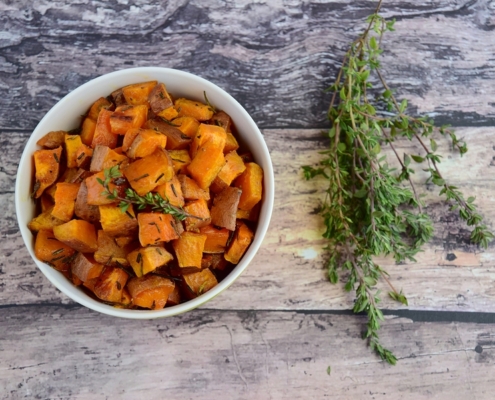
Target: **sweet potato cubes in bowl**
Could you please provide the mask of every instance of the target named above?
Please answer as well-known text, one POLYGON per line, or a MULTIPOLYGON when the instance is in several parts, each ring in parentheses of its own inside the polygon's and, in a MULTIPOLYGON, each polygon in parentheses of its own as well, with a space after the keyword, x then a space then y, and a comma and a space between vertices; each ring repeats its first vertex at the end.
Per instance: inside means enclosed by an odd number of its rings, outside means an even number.
POLYGON ((39 268, 60 290, 79 303, 106 314, 131 318, 153 318, 174 315, 196 307, 223 291, 242 273, 258 249, 266 232, 272 211, 274 190, 272 166, 266 145, 254 122, 240 105, 220 88, 196 76, 179 71, 161 68, 136 68, 105 75, 78 88, 54 106, 37 127, 27 144, 20 163, 16 185, 16 208, 21 233, 28 249, 39 268), (250 186, 250 176, 262 178, 262 199, 249 209, 259 190, 250 186), (181 213, 171 213, 141 202, 148 201, 181 213), (210 102, 220 111, 214 112, 204 99, 205 91, 210 102), (34 191, 37 205, 30 199, 34 191), (70 131, 80 126, 80 132, 70 131), (80 115, 87 112, 81 122, 80 115))

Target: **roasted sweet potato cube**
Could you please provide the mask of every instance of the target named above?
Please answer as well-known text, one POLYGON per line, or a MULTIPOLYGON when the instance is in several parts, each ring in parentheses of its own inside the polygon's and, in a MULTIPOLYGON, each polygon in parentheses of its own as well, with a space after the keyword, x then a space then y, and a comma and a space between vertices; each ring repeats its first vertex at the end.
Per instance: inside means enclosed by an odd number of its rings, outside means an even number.
POLYGON ((170 180, 174 174, 172 160, 166 151, 158 147, 151 155, 135 161, 129 164, 123 171, 124 174, 131 186, 138 194, 142 196, 151 191, 156 187, 170 180))
POLYGON ((160 246, 147 246, 149 247, 139 248, 129 253, 127 257, 128 261, 132 267, 137 277, 140 277, 149 273, 166 264, 173 259, 173 256, 164 248, 160 246))
POLYGON ((128 245, 129 245, 137 239, 133 236, 122 236, 120 237, 115 237, 114 239, 117 245, 122 248, 128 245))
POLYGON ((105 265, 119 266, 128 266, 127 256, 131 249, 129 246, 124 246, 122 247, 118 245, 114 237, 110 236, 106 232, 102 230, 98 230, 97 236, 98 250, 93 254, 96 261, 105 265))
POLYGON ((236 214, 236 218, 238 219, 242 219, 254 222, 257 222, 259 218, 260 208, 261 210, 261 202, 258 202, 252 209, 247 211, 238 209, 236 214))
POLYGON ((105 109, 106 110, 113 110, 113 103, 107 99, 103 97, 101 97, 93 103, 89 110, 87 117, 95 121, 97 121, 100 114, 101 110, 105 109))
POLYGON ((183 268, 186 267, 194 267, 201 268, 201 261, 206 239, 206 235, 189 232, 186 231, 182 233, 178 240, 173 241, 173 246, 177 259, 179 267, 183 268))
POLYGON ((232 120, 230 116, 226 113, 223 111, 219 111, 214 114, 208 124, 220 126, 221 127, 227 132, 231 132, 232 120))
POLYGON ((199 199, 210 200, 210 195, 209 190, 205 190, 199 187, 195 180, 192 179, 185 175, 181 174, 177 176, 180 183, 184 199, 189 200, 195 200, 199 199))
POLYGON ((96 120, 92 120, 91 118, 86 117, 83 122, 81 126, 81 130, 80 134, 82 143, 83 143, 88 146, 91 146, 96 128, 96 120))
POLYGON ((246 170, 234 181, 234 185, 242 190, 242 192, 238 208, 244 210, 251 210, 262 198, 263 174, 262 168, 258 164, 251 162, 246 164, 246 170))
POLYGON ((103 265, 95 261, 95 259, 90 254, 77 253, 72 263, 71 268, 72 274, 78 277, 83 283, 91 279, 98 278, 101 274, 104 268, 103 265))
POLYGON ((139 240, 142 247, 153 244, 157 244, 160 242, 167 242, 178 238, 179 236, 176 230, 176 227, 174 219, 170 214, 156 213, 144 213, 142 212, 138 214, 139 236, 139 240))
POLYGON ((148 105, 148 99, 153 89, 156 85, 158 81, 148 81, 150 82, 145 82, 134 84, 129 85, 122 88, 122 92, 125 99, 128 104, 133 105, 148 105))
POLYGON ((76 216, 93 224, 99 222, 100 218, 99 207, 96 205, 92 205, 88 204, 88 192, 85 180, 80 185, 76 199, 75 203, 74 212, 76 216))
POLYGON ((122 145, 122 148, 123 152, 127 152, 127 151, 132 144, 134 140, 142 129, 143 128, 131 128, 125 133, 122 145))
POLYGON ((61 225, 65 222, 57 218, 52 215, 51 212, 53 208, 50 208, 35 217, 29 222, 28 227, 31 231, 36 232, 42 230, 52 230, 56 226, 61 225))
POLYGON ((54 205, 54 201, 53 200, 50 196, 45 193, 39 198, 39 204, 41 208, 41 213, 43 213, 52 209, 54 205))
POLYGON ((130 129, 135 128, 140 128, 144 123, 147 119, 148 113, 148 107, 145 105, 138 105, 134 106, 128 105, 118 107, 110 116, 110 120, 109 121, 112 133, 116 134, 123 135, 130 129))
POLYGON ((227 251, 224 255, 225 259, 233 264, 238 264, 238 263, 251 243, 253 239, 254 235, 247 225, 241 221, 238 221, 236 230, 233 238, 227 251))
POLYGON ((53 228, 53 232, 56 239, 67 245, 77 251, 84 253, 94 253, 97 249, 97 241, 96 230, 94 225, 84 220, 72 220, 53 228))
POLYGON ((93 290, 96 296, 100 299, 107 302, 116 303, 122 302, 123 290, 128 280, 129 276, 123 269, 116 267, 106 266, 101 274, 97 279, 93 290))
POLYGON ((129 158, 142 158, 151 155, 157 148, 165 149, 167 141, 167 136, 153 130, 147 129, 140 129, 138 135, 136 136, 126 152, 129 158))
POLYGON ((75 253, 74 249, 56 239, 52 231, 50 230, 42 229, 37 233, 35 241, 34 250, 36 257, 40 260, 52 266, 59 271, 68 271, 72 257, 75 253))
POLYGON ((33 193, 35 198, 39 198, 42 194, 44 190, 56 182, 59 174, 60 166, 60 161, 62 153, 62 147, 60 146, 55 149, 45 150, 38 150, 34 152, 35 176, 35 183, 33 193))
POLYGON ((117 146, 118 139, 118 135, 112 132, 110 124, 110 118, 113 114, 113 112, 105 109, 102 109, 99 115, 96 125, 91 147, 94 148, 99 145, 107 146, 113 149, 117 146))
POLYGON ((91 162, 90 169, 91 172, 98 172, 112 167, 121 164, 128 158, 124 155, 120 154, 116 151, 106 146, 97 145, 94 150, 93 155, 91 162))
POLYGON ((149 120, 143 125, 143 128, 150 129, 154 130, 163 134, 167 137, 166 150, 175 150, 186 149, 191 142, 191 138, 185 134, 181 132, 178 128, 172 125, 172 123, 164 121, 161 117, 157 117, 149 120))
POLYGON ((178 207, 183 207, 185 203, 184 197, 182 192, 181 183, 175 174, 171 180, 163 184, 156 187, 154 191, 158 193, 172 205, 178 207))
POLYGON ((227 132, 226 135, 226 141, 224 147, 224 154, 226 154, 230 152, 235 151, 239 149, 239 145, 235 137, 231 132, 227 132))
POLYGON ((178 113, 174 106, 172 106, 165 109, 158 113, 157 112, 157 116, 161 117, 168 121, 170 121, 178 116, 178 113))
POLYGON ((172 123, 179 126, 176 127, 183 133, 188 136, 192 138, 196 135, 197 130, 200 124, 198 120, 193 117, 189 116, 185 116, 174 119, 172 123))
POLYGON ((116 106, 121 106, 126 104, 126 100, 123 94, 122 88, 121 88, 112 92, 111 95, 110 95, 114 102, 116 106))
MULTIPOLYGON (((105 189, 99 180, 104 181, 105 179, 104 172, 102 171, 85 179, 87 190, 87 201, 88 205, 96 205, 94 206, 112 204, 116 202, 116 201, 110 198, 105 193, 105 189)), ((125 191, 128 187, 125 183, 120 185, 116 185, 112 180, 108 186, 111 193, 113 193, 115 189, 119 197, 125 197, 125 191)))
POLYGON ((225 228, 231 231, 234 231, 236 227, 236 215, 241 194, 241 190, 238 188, 228 186, 214 197, 213 204, 211 208, 211 221, 213 225, 225 228))
POLYGON ((214 287, 218 284, 218 282, 214 274, 207 268, 199 272, 184 275, 184 282, 195 296, 200 296, 201 294, 205 293, 214 287))
POLYGON ((74 135, 66 134, 64 142, 66 152, 67 168, 77 168, 77 151, 82 144, 80 135, 74 135))
POLYGON ((210 186, 210 190, 215 193, 218 193, 227 187, 231 185, 234 180, 243 173, 246 167, 241 157, 237 153, 235 150, 225 155, 225 160, 226 162, 210 186))
POLYGON ((214 113, 211 107, 198 101, 182 98, 178 98, 175 103, 175 108, 177 109, 179 117, 185 116, 189 116, 193 117, 199 121, 207 121, 211 119, 214 113))
POLYGON ((170 150, 168 151, 173 163, 173 167, 175 174, 185 173, 189 164, 191 160, 188 150, 182 149, 184 150, 170 150))
POLYGON ((100 220, 103 230, 109 235, 114 237, 123 236, 127 236, 137 231, 138 227, 138 222, 131 204, 125 212, 117 205, 99 205, 100 215, 100 220))
POLYGON ((167 300, 166 306, 172 306, 180 304, 181 300, 180 290, 178 285, 175 285, 174 289, 173 290, 170 294, 167 300))
POLYGON ((37 145, 45 148, 46 149, 54 149, 58 147, 63 145, 64 143, 65 136, 67 132, 63 131, 51 131, 45 135, 40 139, 37 141, 37 145))
POLYGON ((65 182, 70 183, 81 183, 87 178, 92 175, 90 172, 85 170, 86 169, 81 168, 75 169, 76 168, 69 170, 74 171, 64 179, 65 182))
POLYGON ((79 192, 80 184, 74 183, 70 183, 60 182, 56 184, 56 189, 54 197, 54 207, 51 213, 56 218, 65 222, 67 222, 73 217, 74 213, 75 203, 78 192, 79 192))
POLYGON ((221 253, 225 252, 226 247, 230 234, 230 230, 223 228, 218 228, 212 225, 208 225, 200 228, 200 234, 206 235, 206 240, 204 249, 204 253, 221 253))
POLYGON ((210 141, 218 142, 218 147, 224 147, 226 136, 225 130, 221 127, 201 123, 198 127, 195 135, 192 140, 190 148, 190 155, 193 160, 201 147, 206 143, 210 141))
POLYGON ((93 154, 93 149, 88 146, 84 144, 80 144, 82 145, 77 149, 76 154, 76 163, 78 168, 88 169, 90 165, 93 154))
POLYGON ((184 222, 187 231, 198 231, 198 229, 211 223, 210 211, 207 204, 206 200, 202 199, 198 199, 190 202, 185 205, 184 210, 192 217, 187 217, 184 222))
POLYGON ((162 111, 173 106, 173 102, 171 97, 167 91, 166 86, 162 83, 157 83, 154 87, 150 93, 148 99, 150 106, 151 110, 156 114, 160 113, 162 111))
POLYGON ((167 302, 168 298, 173 291, 175 286, 174 282, 167 278, 155 275, 148 275, 138 278, 132 278, 129 282, 127 286, 132 298, 132 303, 137 306, 154 310, 163 309, 167 302))

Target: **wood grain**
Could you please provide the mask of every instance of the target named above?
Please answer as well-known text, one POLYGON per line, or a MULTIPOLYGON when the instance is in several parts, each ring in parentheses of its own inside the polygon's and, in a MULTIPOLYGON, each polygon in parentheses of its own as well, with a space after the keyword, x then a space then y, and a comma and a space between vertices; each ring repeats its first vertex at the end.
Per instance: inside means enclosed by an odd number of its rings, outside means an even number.
POLYGON ((397 367, 386 366, 365 349, 360 339, 362 319, 352 316, 286 312, 241 311, 237 312, 193 311, 183 316, 155 321, 131 321, 103 316, 79 307, 3 308, 0 317, 0 399, 37 398, 83 398, 100 399, 117 397, 124 399, 144 398, 267 399, 293 398, 372 399, 489 399, 495 387, 492 375, 495 356, 495 325, 447 323, 420 323, 401 318, 389 318, 382 328, 383 343, 389 343, 399 359, 397 367))
MULTIPOLYGON (((325 120, 324 115, 329 98, 323 91, 336 75, 346 46, 363 27, 362 19, 374 8, 375 1, 312 1, 226 2, 217 0, 153 2, 141 0, 130 4, 83 0, 76 3, 24 0, 0 3, 1 21, 5 31, 0 41, 0 128, 32 129, 47 111, 63 96, 81 84, 104 73, 133 66, 162 66, 176 68, 195 73, 208 79, 225 89, 241 102, 261 127, 321 127, 325 120)), ((386 1, 382 10, 387 18, 397 18, 397 31, 387 36, 385 43, 384 72, 400 97, 408 97, 412 110, 430 114, 439 120, 457 124, 490 125, 495 121, 495 109, 492 95, 495 90, 495 72, 493 30, 495 23, 492 1, 486 0, 400 1, 386 1)))
MULTIPOLYGON (((229 290, 211 301, 207 306, 222 309, 283 309, 295 310, 318 309, 350 309, 354 296, 343 291, 342 285, 331 286, 325 277, 321 235, 323 228, 321 218, 314 213, 322 198, 322 182, 307 182, 302 179, 301 166, 318 162, 318 150, 325 146, 319 130, 266 130, 262 131, 267 142, 275 169, 276 185, 275 207, 270 228, 261 249, 247 270, 229 290)), ((395 285, 406 292, 411 309, 494 312, 495 288, 492 283, 495 278, 494 264, 495 249, 492 245, 486 252, 468 244, 469 232, 459 218, 438 201, 438 190, 433 186, 424 186, 424 176, 419 171, 414 178, 419 190, 427 196, 428 210, 435 223, 435 237, 417 258, 418 262, 399 265, 388 259, 380 260, 389 272, 395 285)), ((5 189, 13 186, 18 155, 27 137, 14 132, 6 132, 4 136, 7 149, 11 149, 0 165, 6 173, 0 180, 0 187, 6 191, 0 195, 0 203, 8 205, 6 215, 0 221, 0 233, 6 240, 0 241, 0 299, 3 304, 21 304, 70 301, 50 284, 37 269, 28 254, 17 231, 13 205, 13 193, 5 189)), ((480 210, 490 224, 495 220, 495 182, 488 173, 494 167, 495 145, 494 128, 458 128, 458 135, 465 138, 471 146, 468 154, 462 158, 450 151, 447 140, 439 139, 439 151, 448 156, 441 165, 444 175, 466 193, 477 197, 480 210)), ((412 153, 419 150, 407 142, 398 142, 398 151, 412 153)), ((393 309, 401 306, 394 302, 386 300, 383 306, 393 309)))

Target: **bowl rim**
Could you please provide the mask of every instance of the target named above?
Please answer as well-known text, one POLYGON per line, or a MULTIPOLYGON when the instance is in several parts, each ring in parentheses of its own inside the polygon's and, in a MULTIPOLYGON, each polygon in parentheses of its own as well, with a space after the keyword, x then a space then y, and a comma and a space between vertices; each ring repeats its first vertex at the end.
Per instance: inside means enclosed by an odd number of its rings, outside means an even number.
POLYGON ((27 141, 19 162, 16 178, 15 189, 15 205, 17 221, 24 244, 36 265, 46 278, 58 289, 72 300, 92 310, 116 317, 132 319, 151 319, 167 317, 181 314, 196 308, 212 299, 225 290, 243 273, 259 249, 268 229, 273 210, 275 188, 273 166, 268 148, 261 132, 252 118, 237 100, 224 90, 215 84, 197 75, 176 69, 160 67, 137 67, 118 70, 100 76, 90 80, 74 89, 57 102, 44 116, 37 125, 27 141), (29 150, 38 139, 39 131, 45 122, 51 119, 65 103, 76 100, 81 93, 109 79, 130 77, 137 74, 167 74, 172 79, 179 77, 190 80, 194 85, 199 85, 205 91, 215 91, 226 98, 227 102, 232 104, 246 121, 242 122, 248 125, 244 130, 254 134, 260 142, 257 152, 264 161, 263 169, 264 173, 263 179, 264 191, 260 215, 264 216, 258 222, 253 241, 241 260, 228 275, 211 290, 193 299, 177 305, 159 310, 136 310, 120 309, 94 300, 70 282, 70 287, 62 283, 60 277, 69 282, 62 274, 46 264, 38 260, 34 254, 34 248, 33 235, 27 226, 21 223, 21 214, 22 210, 20 193, 25 181, 21 182, 22 178, 19 174, 20 167, 27 163, 32 154, 29 150))

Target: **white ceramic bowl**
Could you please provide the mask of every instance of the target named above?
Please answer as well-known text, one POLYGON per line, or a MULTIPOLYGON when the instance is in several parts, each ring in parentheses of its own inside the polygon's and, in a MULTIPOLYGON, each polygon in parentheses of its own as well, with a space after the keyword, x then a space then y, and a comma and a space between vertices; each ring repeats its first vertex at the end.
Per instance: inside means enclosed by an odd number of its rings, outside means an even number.
POLYGON ((269 225, 274 201, 274 180, 272 164, 268 149, 261 133, 253 120, 241 105, 231 96, 213 83, 192 74, 172 69, 153 67, 145 67, 121 70, 101 76, 79 87, 64 97, 45 115, 32 134, 26 145, 18 167, 15 192, 15 203, 19 228, 26 246, 36 265, 42 272, 57 288, 76 302, 93 310, 113 316, 137 319, 161 318, 186 312, 208 301, 229 287, 243 272, 259 249, 269 225), (203 90, 207 93, 209 101, 219 109, 223 110, 231 116, 239 133, 240 140, 252 153, 256 162, 264 169, 264 193, 259 220, 253 242, 239 263, 228 276, 215 287, 201 296, 182 304, 155 311, 118 309, 94 300, 76 287, 60 273, 46 264, 39 261, 34 254, 34 238, 27 225, 34 216, 35 210, 34 202, 30 199, 34 176, 33 152, 39 148, 35 143, 49 131, 74 129, 78 126, 80 118, 97 98, 107 96, 113 91, 126 85, 151 80, 156 80, 165 84, 172 95, 204 101, 203 90))

